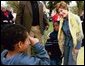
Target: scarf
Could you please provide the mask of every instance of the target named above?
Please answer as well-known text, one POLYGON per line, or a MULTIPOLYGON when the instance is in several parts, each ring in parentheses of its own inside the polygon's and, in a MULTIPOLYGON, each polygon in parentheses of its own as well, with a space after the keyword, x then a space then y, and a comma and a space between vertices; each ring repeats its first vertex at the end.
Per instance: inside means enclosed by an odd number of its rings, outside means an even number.
MULTIPOLYGON (((77 16, 73 15, 75 14, 69 13, 69 17, 68 15, 69 19, 69 28, 72 36, 73 42, 74 49, 78 43, 76 43, 84 38, 82 30, 82 27, 80 23, 82 22, 78 23, 80 22, 77 22, 77 19, 78 21, 77 16)), ((61 17, 60 21, 60 25, 58 34, 58 38, 59 46, 63 54, 63 49, 64 51, 63 47, 65 39, 64 33, 63 33, 62 29, 63 23, 63 19, 61 17)))

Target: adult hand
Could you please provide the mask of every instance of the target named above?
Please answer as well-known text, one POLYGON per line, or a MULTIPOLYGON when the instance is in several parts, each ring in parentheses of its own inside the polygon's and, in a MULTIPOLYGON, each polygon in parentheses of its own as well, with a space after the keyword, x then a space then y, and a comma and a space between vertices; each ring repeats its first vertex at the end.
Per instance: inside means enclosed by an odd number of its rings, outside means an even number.
POLYGON ((76 55, 79 51, 80 50, 75 48, 74 51, 74 52, 76 55))

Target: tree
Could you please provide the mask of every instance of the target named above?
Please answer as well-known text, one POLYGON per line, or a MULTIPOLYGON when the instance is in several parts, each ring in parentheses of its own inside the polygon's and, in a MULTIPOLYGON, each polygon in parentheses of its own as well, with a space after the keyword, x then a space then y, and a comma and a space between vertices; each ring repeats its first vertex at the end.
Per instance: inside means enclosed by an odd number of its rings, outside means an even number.
POLYGON ((79 17, 80 16, 82 12, 83 9, 84 11, 84 1, 75 1, 77 2, 78 12, 79 17))
POLYGON ((12 7, 14 12, 16 13, 19 5, 19 1, 7 1, 8 6, 12 7))
POLYGON ((70 6, 70 11, 75 14, 78 14, 78 7, 76 6, 72 6, 71 8, 70 6))

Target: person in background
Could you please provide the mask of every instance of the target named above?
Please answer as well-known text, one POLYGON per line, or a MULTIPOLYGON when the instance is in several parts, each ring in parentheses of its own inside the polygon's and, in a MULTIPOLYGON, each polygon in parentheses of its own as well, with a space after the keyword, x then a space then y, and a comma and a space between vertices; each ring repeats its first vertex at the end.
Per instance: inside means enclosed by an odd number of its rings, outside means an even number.
POLYGON ((13 18, 11 19, 13 24, 14 24, 14 19, 13 10, 11 6, 7 6, 6 10, 10 13, 8 14, 12 14, 13 18))
POLYGON ((13 21, 12 21, 14 17, 13 16, 11 12, 7 10, 8 9, 4 6, 1 6, 1 23, 0 21, 1 24, 1 28, 5 27, 6 25, 13 24, 13 21))
POLYGON ((56 13, 56 14, 52 16, 52 21, 53 23, 60 20, 60 17, 58 13, 56 13))
POLYGON ((49 55, 51 60, 50 59, 50 64, 53 65, 61 65, 62 61, 62 58, 63 56, 60 50, 57 37, 58 36, 59 24, 59 19, 58 21, 59 18, 52 17, 55 18, 53 24, 53 28, 54 28, 53 32, 50 33, 49 38, 46 43, 45 46, 46 49, 49 55))
MULTIPOLYGON (((1 26, 1 30, 8 25, 13 24, 13 21, 12 21, 14 17, 13 17, 12 13, 9 13, 11 12, 7 10, 6 7, 7 6, 1 5, 1 21, 0 22, 1 26)), ((3 46, 1 44, 1 52, 3 50, 3 46)))
MULTIPOLYGON (((39 1, 20 1, 19 4, 19 6, 16 17, 15 24, 20 24, 27 28, 29 34, 34 37, 38 38, 40 41, 41 44, 42 42, 43 38, 42 40, 45 28, 48 26, 48 23, 45 17, 44 18, 43 6, 41 2, 39 1)), ((30 48, 32 47, 28 46, 31 47, 27 50, 30 52, 31 55, 31 49, 30 48)))
POLYGON ((48 23, 45 17, 44 18, 45 13, 44 15, 43 4, 39 1, 20 1, 19 4, 19 8, 17 12, 16 21, 15 19, 15 24, 20 24, 26 27, 28 31, 30 34, 31 35, 38 38, 42 44, 42 36, 46 27, 47 25, 48 27, 48 23))

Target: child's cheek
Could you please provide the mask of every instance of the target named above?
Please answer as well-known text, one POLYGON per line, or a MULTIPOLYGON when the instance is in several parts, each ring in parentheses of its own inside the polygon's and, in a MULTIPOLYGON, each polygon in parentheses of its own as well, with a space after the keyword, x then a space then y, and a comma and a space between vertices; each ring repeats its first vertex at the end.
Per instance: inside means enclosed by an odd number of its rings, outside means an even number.
POLYGON ((59 31, 59 27, 58 25, 58 29, 59 31))

